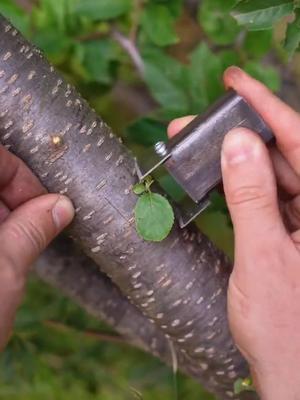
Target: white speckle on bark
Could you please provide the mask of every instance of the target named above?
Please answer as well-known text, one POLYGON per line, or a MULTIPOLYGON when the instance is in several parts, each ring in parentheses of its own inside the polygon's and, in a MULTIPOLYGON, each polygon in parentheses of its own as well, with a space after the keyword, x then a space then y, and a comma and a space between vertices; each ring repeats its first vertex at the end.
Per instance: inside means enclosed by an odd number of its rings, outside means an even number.
POLYGON ((186 340, 187 339, 191 338, 195 335, 193 334, 195 333, 191 332, 189 333, 188 333, 184 336, 186 340))
POLYGON ((124 160, 124 156, 123 155, 119 156, 119 157, 116 162, 116 166, 118 166, 122 164, 124 160))
POLYGON ((194 319, 190 320, 186 323, 186 326, 190 326, 194 323, 194 319))
POLYGON ((211 340, 216 336, 216 332, 212 332, 211 334, 207 336, 207 340, 211 340))
POLYGON ((21 90, 21 88, 20 87, 16 88, 14 91, 13 89, 12 96, 14 97, 20 94, 21 90))
POLYGON ((208 326, 211 327, 218 321, 218 317, 216 315, 209 323, 208 321, 208 326))
POLYGON ((182 303, 182 299, 178 299, 180 300, 176 300, 173 304, 172 307, 174 307, 178 306, 182 303))
POLYGON ((1 87, 0 94, 4 94, 8 89, 9 87, 8 86, 4 86, 2 89, 1 87))
POLYGON ((205 348, 203 347, 198 347, 194 349, 194 353, 199 354, 199 353, 203 353, 205 350, 205 348))
POLYGON ((114 218, 112 217, 114 216, 110 216, 105 220, 103 221, 103 225, 107 225, 112 222, 114 218))
POLYGON ((191 281, 186 285, 185 289, 187 290, 191 289, 195 282, 195 280, 192 281, 191 281))
POLYGON ((110 153, 105 156, 105 160, 108 161, 110 160, 113 154, 111 151, 110 153))
POLYGON ((64 194, 68 192, 68 188, 67 187, 59 191, 60 194, 64 194))
POLYGON ((211 304, 208 304, 206 307, 207 310, 211 309, 211 304))
POLYGON ((137 283, 134 285, 133 286, 134 289, 138 289, 142 287, 142 283, 137 283))
POLYGON ((222 376, 226 374, 225 373, 224 371, 216 371, 216 375, 218 376, 222 376))
POLYGON ((8 79, 7 83, 9 84, 13 84, 18 78, 18 74, 14 74, 8 79))
POLYGON ((171 278, 167 280, 161 285, 161 286, 165 288, 166 287, 170 286, 171 282, 172 284, 172 279, 171 278))
POLYGON ((4 77, 5 73, 5 71, 4 70, 0 70, 0 78, 4 77))
POLYGON ((157 319, 162 319, 164 316, 164 314, 162 313, 158 313, 156 316, 157 319))
POLYGON ((9 50, 8 53, 7 51, 3 57, 3 61, 7 61, 12 55, 12 54, 9 50))
POLYGON ((233 397, 234 395, 234 393, 230 391, 226 391, 226 395, 230 397, 233 397))
POLYGON ((98 183, 96 187, 96 190, 100 190, 101 189, 106 185, 107 181, 104 179, 98 183))
POLYGON ((180 324, 180 320, 179 319, 175 319, 171 324, 172 327, 175 327, 179 325, 180 324))
POLYGON ((33 53, 34 52, 31 52, 26 55, 26 59, 28 59, 28 61, 31 57, 32 59, 33 53))
POLYGON ((235 371, 231 371, 228 373, 228 377, 231 379, 233 379, 237 378, 237 373, 235 371))
POLYGON ((197 305, 201 304, 203 302, 204 298, 202 295, 196 302, 197 305))
POLYGON ((127 269, 130 271, 136 268, 137 266, 137 264, 135 264, 131 266, 127 269))
POLYGON ((10 133, 6 133, 3 137, 3 140, 5 140, 9 139, 12 134, 12 132, 8 132, 10 133))
POLYGON ((133 276, 132 275, 133 279, 137 279, 141 274, 141 271, 136 272, 133 276))
POLYGON ((92 145, 90 144, 92 143, 89 143, 85 145, 83 149, 83 153, 84 153, 88 152, 92 145))
POLYGON ((179 238, 177 237, 173 242, 170 247, 171 249, 175 247, 178 243, 179 242, 179 238))
POLYGON ((99 246, 97 246, 91 249, 92 254, 93 253, 96 253, 100 251, 101 249, 101 247, 99 246))
POLYGON ((103 136, 101 136, 98 141, 97 143, 97 147, 101 147, 101 146, 104 142, 105 141, 105 137, 103 136))
POLYGON ((9 32, 11 30, 12 26, 8 24, 8 25, 5 26, 5 33, 9 32))
POLYGON ((30 153, 33 154, 37 153, 39 149, 39 146, 38 145, 36 146, 30 150, 30 153))
POLYGON ((36 71, 35 70, 31 70, 28 75, 28 79, 27 77, 28 80, 32 80, 35 75, 36 75, 36 71))
POLYGON ((1 119, 2 118, 8 113, 8 109, 3 110, 0 114, 1 119))
POLYGON ((227 358, 226 361, 225 359, 223 363, 226 364, 227 364, 232 362, 232 358, 227 358))
POLYGON ((11 120, 9 121, 4 125, 4 129, 6 130, 10 128, 13 124, 13 121, 11 120))
POLYGON ((155 302, 155 298, 153 297, 151 297, 148 301, 148 303, 151 303, 155 302))
POLYGON ((165 264, 163 264, 165 263, 161 264, 155 268, 156 272, 160 272, 161 271, 165 268, 165 264))
POLYGON ((73 103, 72 100, 68 100, 66 103, 66 107, 71 107, 73 103))
POLYGON ((34 125, 34 121, 32 120, 28 120, 27 122, 26 120, 22 128, 23 133, 27 133, 30 129, 32 129, 34 125))
POLYGON ((18 32, 15 28, 11 33, 12 36, 16 36, 18 32))
POLYGON ((90 220, 95 213, 95 210, 92 210, 92 211, 83 217, 83 221, 90 220))
POLYGON ((202 370, 206 371, 208 368, 208 364, 204 363, 200 363, 200 366, 202 370))
POLYGON ((148 296, 152 296, 154 294, 154 290, 150 290, 145 294, 148 296))

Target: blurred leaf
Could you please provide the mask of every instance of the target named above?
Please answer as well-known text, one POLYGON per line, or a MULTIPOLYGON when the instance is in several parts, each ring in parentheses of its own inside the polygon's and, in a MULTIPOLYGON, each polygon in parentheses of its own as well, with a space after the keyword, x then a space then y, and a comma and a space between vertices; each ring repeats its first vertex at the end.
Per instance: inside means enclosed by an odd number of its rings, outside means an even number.
POLYGON ((294 55, 295 51, 298 49, 300 42, 300 8, 296 8, 295 11, 295 17, 294 21, 289 24, 288 24, 284 46, 285 48, 288 52, 290 57, 294 55))
POLYGON ((254 77, 262 82, 267 86, 273 91, 275 92, 279 90, 280 88, 280 77, 278 71, 273 67, 261 64, 261 63, 251 61, 251 62, 246 63, 244 66, 245 71, 247 72, 254 77))
POLYGON ((266 30, 264 31, 248 31, 243 45, 243 49, 248 57, 258 59, 260 58, 271 50, 272 46, 273 33, 272 30, 266 30))
POLYGON ((209 105, 224 91, 221 78, 223 70, 222 59, 211 51, 205 43, 201 43, 194 51, 191 55, 191 61, 189 69, 189 82, 190 94, 193 101, 192 106, 189 111, 189 113, 198 113, 204 110, 209 105))
POLYGON ((241 0, 236 6, 233 11, 232 14, 239 24, 246 26, 250 30, 260 30, 269 29, 273 28, 273 25, 283 17, 292 13, 294 4, 293 0, 241 0))
POLYGON ((244 378, 246 379, 239 378, 241 379, 237 379, 234 384, 234 393, 237 394, 244 393, 242 392, 249 391, 255 391, 254 387, 253 386, 253 382, 251 378, 244 378))
POLYGON ((131 6, 131 0, 78 0, 74 8, 75 13, 88 18, 93 21, 102 20, 107 20, 116 18, 126 13, 130 10, 131 6))
POLYGON ((152 49, 144 52, 145 72, 145 79, 150 91, 155 99, 165 110, 172 111, 174 115, 185 114, 189 111, 189 100, 186 91, 186 83, 185 66, 173 58, 168 56, 163 51, 152 49))
POLYGON ((14 2, 10 0, 1 0, 0 7, 0 12, 7 18, 24 34, 28 33, 29 23, 29 16, 14 2))
POLYGON ((143 14, 141 23, 142 27, 152 42, 158 46, 166 46, 177 43, 179 39, 175 30, 175 19, 168 8, 168 7, 161 4, 156 4, 150 3, 145 9, 143 14))
POLYGON ((149 0, 154 4, 160 4, 166 6, 170 12, 174 17, 179 17, 182 11, 184 0, 171 0, 173 1, 167 0, 149 0))
POLYGON ((170 232, 174 223, 174 215, 172 207, 166 198, 156 193, 149 192, 141 195, 135 207, 135 219, 137 231, 138 233, 144 240, 158 242, 164 240, 170 232))
POLYGON ((233 17, 230 15, 230 11, 235 4, 236 4, 236 0, 219 0, 215 1, 207 0, 203 0, 199 12, 199 23, 203 28, 205 32, 216 44, 221 45, 226 45, 234 42, 240 29, 237 24, 233 17))
POLYGON ((88 80, 106 84, 110 84, 112 80, 111 66, 111 62, 118 59, 118 49, 115 43, 110 39, 104 39, 98 40, 85 42, 81 45, 83 50, 83 65, 87 72, 88 76, 88 80))
POLYGON ((154 120, 150 118, 143 118, 138 120, 129 126, 126 130, 126 137, 130 140, 134 142, 148 147, 153 145, 159 141, 163 141, 167 140, 166 127, 165 125, 158 121, 154 120))

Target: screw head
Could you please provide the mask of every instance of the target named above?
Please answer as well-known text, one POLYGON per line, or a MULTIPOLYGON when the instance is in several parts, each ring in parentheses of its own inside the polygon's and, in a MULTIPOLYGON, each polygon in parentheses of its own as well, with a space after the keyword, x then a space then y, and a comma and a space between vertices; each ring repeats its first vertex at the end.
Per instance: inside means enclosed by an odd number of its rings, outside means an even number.
POLYGON ((161 156, 162 157, 166 156, 168 152, 167 149, 166 144, 162 141, 160 141, 155 144, 154 149, 157 155, 161 156))

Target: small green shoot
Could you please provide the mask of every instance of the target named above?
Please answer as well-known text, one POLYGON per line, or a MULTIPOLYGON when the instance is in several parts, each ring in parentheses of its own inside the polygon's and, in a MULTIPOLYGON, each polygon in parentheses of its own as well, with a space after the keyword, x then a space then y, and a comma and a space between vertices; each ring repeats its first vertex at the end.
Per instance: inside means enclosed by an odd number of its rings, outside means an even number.
POLYGON ((133 187, 133 192, 140 196, 135 207, 135 220, 137 232, 144 240, 148 241, 159 242, 165 239, 170 232, 174 223, 174 215, 173 210, 168 200, 160 194, 152 193, 150 188, 154 181, 151 177, 147 177, 143 182, 139 183, 133 187))
POLYGON ((240 378, 235 381, 234 386, 234 393, 237 395, 243 392, 248 391, 255 391, 255 390, 251 376, 246 378, 240 378))

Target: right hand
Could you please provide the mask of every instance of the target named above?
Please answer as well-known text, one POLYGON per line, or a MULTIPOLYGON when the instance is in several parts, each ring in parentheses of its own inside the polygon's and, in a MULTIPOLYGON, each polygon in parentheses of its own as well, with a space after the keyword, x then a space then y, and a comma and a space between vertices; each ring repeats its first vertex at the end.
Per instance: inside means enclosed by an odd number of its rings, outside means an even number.
MULTIPOLYGON (((245 128, 238 128, 227 134, 223 144, 222 157, 222 166, 224 189, 234 227, 235 239, 235 263, 228 290, 228 308, 230 327, 236 343, 242 353, 249 362, 258 392, 264 400, 300 400, 300 232, 300 116, 273 94, 263 85, 236 67, 231 67, 225 73, 224 78, 226 86, 234 89, 247 100, 257 110, 272 129, 276 137, 277 147, 269 152, 259 136, 245 128), (281 198, 279 201, 276 179, 281 191, 281 198)), ((191 119, 174 120, 169 127, 169 135, 174 135, 191 119)))

